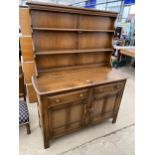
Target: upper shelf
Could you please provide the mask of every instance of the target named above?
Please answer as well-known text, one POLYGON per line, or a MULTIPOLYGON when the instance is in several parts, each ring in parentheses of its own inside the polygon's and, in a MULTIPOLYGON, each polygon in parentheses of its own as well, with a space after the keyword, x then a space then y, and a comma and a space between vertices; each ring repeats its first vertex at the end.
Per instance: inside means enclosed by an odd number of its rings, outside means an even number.
POLYGON ((67 54, 82 53, 88 53, 103 52, 108 52, 113 51, 113 48, 104 48, 102 49, 86 49, 72 50, 61 50, 55 51, 57 50, 45 51, 41 51, 35 52, 35 55, 44 55, 59 54, 67 54))
POLYGON ((64 31, 77 32, 112 32, 113 34, 114 30, 102 30, 88 29, 68 29, 64 28, 66 29, 62 28, 44 28, 34 27, 31 29, 41 31, 64 31))

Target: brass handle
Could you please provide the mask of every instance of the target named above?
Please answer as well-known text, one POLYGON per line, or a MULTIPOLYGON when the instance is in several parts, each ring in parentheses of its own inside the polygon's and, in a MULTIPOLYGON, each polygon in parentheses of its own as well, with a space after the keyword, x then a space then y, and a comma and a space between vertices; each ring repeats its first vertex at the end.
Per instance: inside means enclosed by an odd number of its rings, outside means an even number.
POLYGON ((94 82, 90 80, 86 80, 86 83, 92 83, 94 82))
POLYGON ((84 95, 82 94, 80 94, 81 99, 84 95))
POLYGON ((60 101, 60 99, 56 99, 56 102, 59 103, 60 101))

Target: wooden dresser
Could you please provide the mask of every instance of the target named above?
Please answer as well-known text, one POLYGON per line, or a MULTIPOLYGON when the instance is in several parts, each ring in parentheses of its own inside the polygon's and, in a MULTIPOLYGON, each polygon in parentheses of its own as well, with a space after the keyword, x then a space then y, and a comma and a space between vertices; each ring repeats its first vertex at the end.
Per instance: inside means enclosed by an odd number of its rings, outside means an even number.
POLYGON ((78 8, 53 5, 47 3, 27 2, 30 11, 32 34, 34 46, 34 57, 37 71, 37 75, 32 77, 32 82, 38 97, 38 110, 40 125, 42 129, 45 149, 49 147, 49 140, 67 134, 85 127, 93 125, 97 123, 102 122, 106 119, 113 118, 112 122, 115 123, 117 116, 124 88, 126 80, 126 78, 119 74, 116 70, 112 69, 110 60, 113 49, 112 46, 112 41, 114 29, 114 24, 117 14, 112 12, 107 12, 90 9, 78 8))

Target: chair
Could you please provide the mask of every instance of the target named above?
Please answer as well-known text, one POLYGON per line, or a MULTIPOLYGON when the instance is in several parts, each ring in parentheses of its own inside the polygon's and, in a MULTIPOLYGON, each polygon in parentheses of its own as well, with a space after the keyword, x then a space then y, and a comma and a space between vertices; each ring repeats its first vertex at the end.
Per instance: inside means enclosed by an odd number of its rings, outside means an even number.
POLYGON ((31 133, 29 120, 29 116, 28 109, 26 101, 19 101, 19 125, 25 125, 27 130, 27 134, 30 134, 31 133))

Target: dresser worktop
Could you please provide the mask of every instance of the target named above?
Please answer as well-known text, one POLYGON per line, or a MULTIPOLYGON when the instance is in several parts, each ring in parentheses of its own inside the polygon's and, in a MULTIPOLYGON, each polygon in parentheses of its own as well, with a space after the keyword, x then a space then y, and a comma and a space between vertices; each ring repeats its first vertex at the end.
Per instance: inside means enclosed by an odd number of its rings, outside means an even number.
POLYGON ((125 78, 124 75, 122 75, 117 71, 114 69, 107 67, 97 67, 93 68, 90 68, 80 69, 57 71, 46 73, 40 74, 38 78, 34 77, 33 77, 32 81, 36 91, 41 95, 48 94, 56 93, 70 90, 75 89, 88 87, 101 84, 105 84, 111 82, 115 82, 126 79, 125 78))

